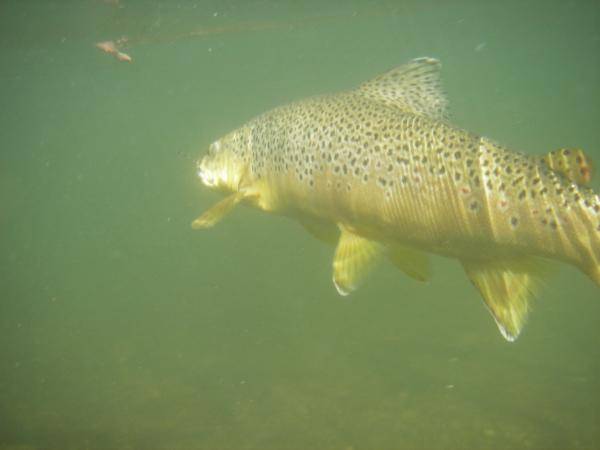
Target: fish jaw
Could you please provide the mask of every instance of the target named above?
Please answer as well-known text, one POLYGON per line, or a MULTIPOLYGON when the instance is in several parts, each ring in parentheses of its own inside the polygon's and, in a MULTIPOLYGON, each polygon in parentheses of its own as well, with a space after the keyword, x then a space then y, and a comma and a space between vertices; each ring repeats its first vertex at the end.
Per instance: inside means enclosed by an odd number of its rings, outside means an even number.
POLYGON ((224 169, 218 170, 214 167, 213 168, 214 164, 211 164, 211 159, 210 155, 206 155, 200 159, 197 163, 197 175, 201 180, 204 185, 210 188, 216 188, 224 183, 227 179, 227 175, 224 169))
POLYGON ((229 146, 225 137, 214 142, 210 145, 207 153, 199 159, 196 165, 197 169, 197 174, 203 184, 209 188, 225 192, 237 192, 240 188, 240 181, 244 172, 245 174, 247 165, 229 146))

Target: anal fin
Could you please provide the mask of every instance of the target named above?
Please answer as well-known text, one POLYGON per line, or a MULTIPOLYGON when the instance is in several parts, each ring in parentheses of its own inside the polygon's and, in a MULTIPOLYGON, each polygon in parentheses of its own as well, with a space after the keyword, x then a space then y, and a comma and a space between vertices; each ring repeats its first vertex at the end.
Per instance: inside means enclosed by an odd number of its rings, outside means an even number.
POLYGON ((504 338, 511 342, 516 340, 526 322, 528 313, 531 309, 530 302, 537 292, 544 276, 547 272, 548 265, 545 261, 532 257, 522 257, 511 259, 483 261, 462 260, 462 264, 470 280, 479 291, 483 298, 486 305, 496 322, 500 331, 504 338))
POLYGON ((426 254, 418 250, 406 247, 395 245, 388 246, 387 256, 394 266, 410 277, 418 281, 424 282, 430 279, 431 272, 429 260, 426 254))
POLYGON ((213 226, 225 217, 246 195, 244 192, 235 192, 214 205, 193 221, 191 225, 193 229, 198 229, 209 228, 213 226))
POLYGON ((363 238, 340 226, 341 231, 339 240, 336 249, 333 264, 333 282, 340 295, 347 295, 358 288, 361 283, 371 271, 378 262, 383 251, 383 247, 379 243, 363 238))

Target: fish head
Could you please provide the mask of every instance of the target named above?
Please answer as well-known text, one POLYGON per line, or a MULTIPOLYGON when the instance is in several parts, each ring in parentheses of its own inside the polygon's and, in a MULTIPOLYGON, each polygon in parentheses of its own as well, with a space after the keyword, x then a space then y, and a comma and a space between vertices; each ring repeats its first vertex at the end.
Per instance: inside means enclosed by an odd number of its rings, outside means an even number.
POLYGON ((197 173, 204 185, 210 188, 227 192, 235 192, 240 190, 240 183, 244 176, 248 171, 248 162, 247 160, 249 140, 249 130, 245 128, 241 128, 217 140, 210 145, 208 151, 197 163, 197 173))

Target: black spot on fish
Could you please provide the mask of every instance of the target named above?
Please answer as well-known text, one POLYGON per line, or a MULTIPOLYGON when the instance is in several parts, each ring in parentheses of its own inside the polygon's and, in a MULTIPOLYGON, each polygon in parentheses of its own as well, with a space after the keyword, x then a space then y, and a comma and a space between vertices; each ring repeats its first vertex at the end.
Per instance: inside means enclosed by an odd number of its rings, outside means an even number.
POLYGON ((522 180, 523 182, 524 176, 521 176, 517 178, 512 182, 512 185, 513 187, 520 183, 522 180))

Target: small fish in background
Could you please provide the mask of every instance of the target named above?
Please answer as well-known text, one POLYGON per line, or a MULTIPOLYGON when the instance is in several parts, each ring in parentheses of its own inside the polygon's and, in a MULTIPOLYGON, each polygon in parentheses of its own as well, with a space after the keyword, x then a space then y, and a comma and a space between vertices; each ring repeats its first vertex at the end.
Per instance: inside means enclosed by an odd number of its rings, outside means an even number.
POLYGON ((428 252, 459 260, 472 283, 477 288, 504 338, 513 342, 520 334, 530 309, 530 301, 547 275, 548 260, 558 260, 576 266, 600 286, 600 197, 586 186, 592 175, 590 159, 579 149, 561 149, 542 157, 514 152, 489 139, 455 127, 447 119, 447 101, 441 89, 439 60, 425 57, 414 60, 346 92, 309 98, 270 110, 211 144, 206 155, 197 162, 198 175, 206 186, 229 194, 192 223, 194 229, 212 227, 242 201, 268 212, 291 217, 318 239, 336 246, 333 263, 333 283, 342 296, 356 290, 380 260, 386 258, 407 275, 421 282, 430 279, 428 252))
POLYGON ((105 41, 99 42, 95 44, 96 48, 115 57, 118 61, 127 62, 132 62, 132 58, 127 54, 119 51, 119 47, 124 44, 128 40, 125 38, 121 38, 115 42, 116 41, 105 41))

